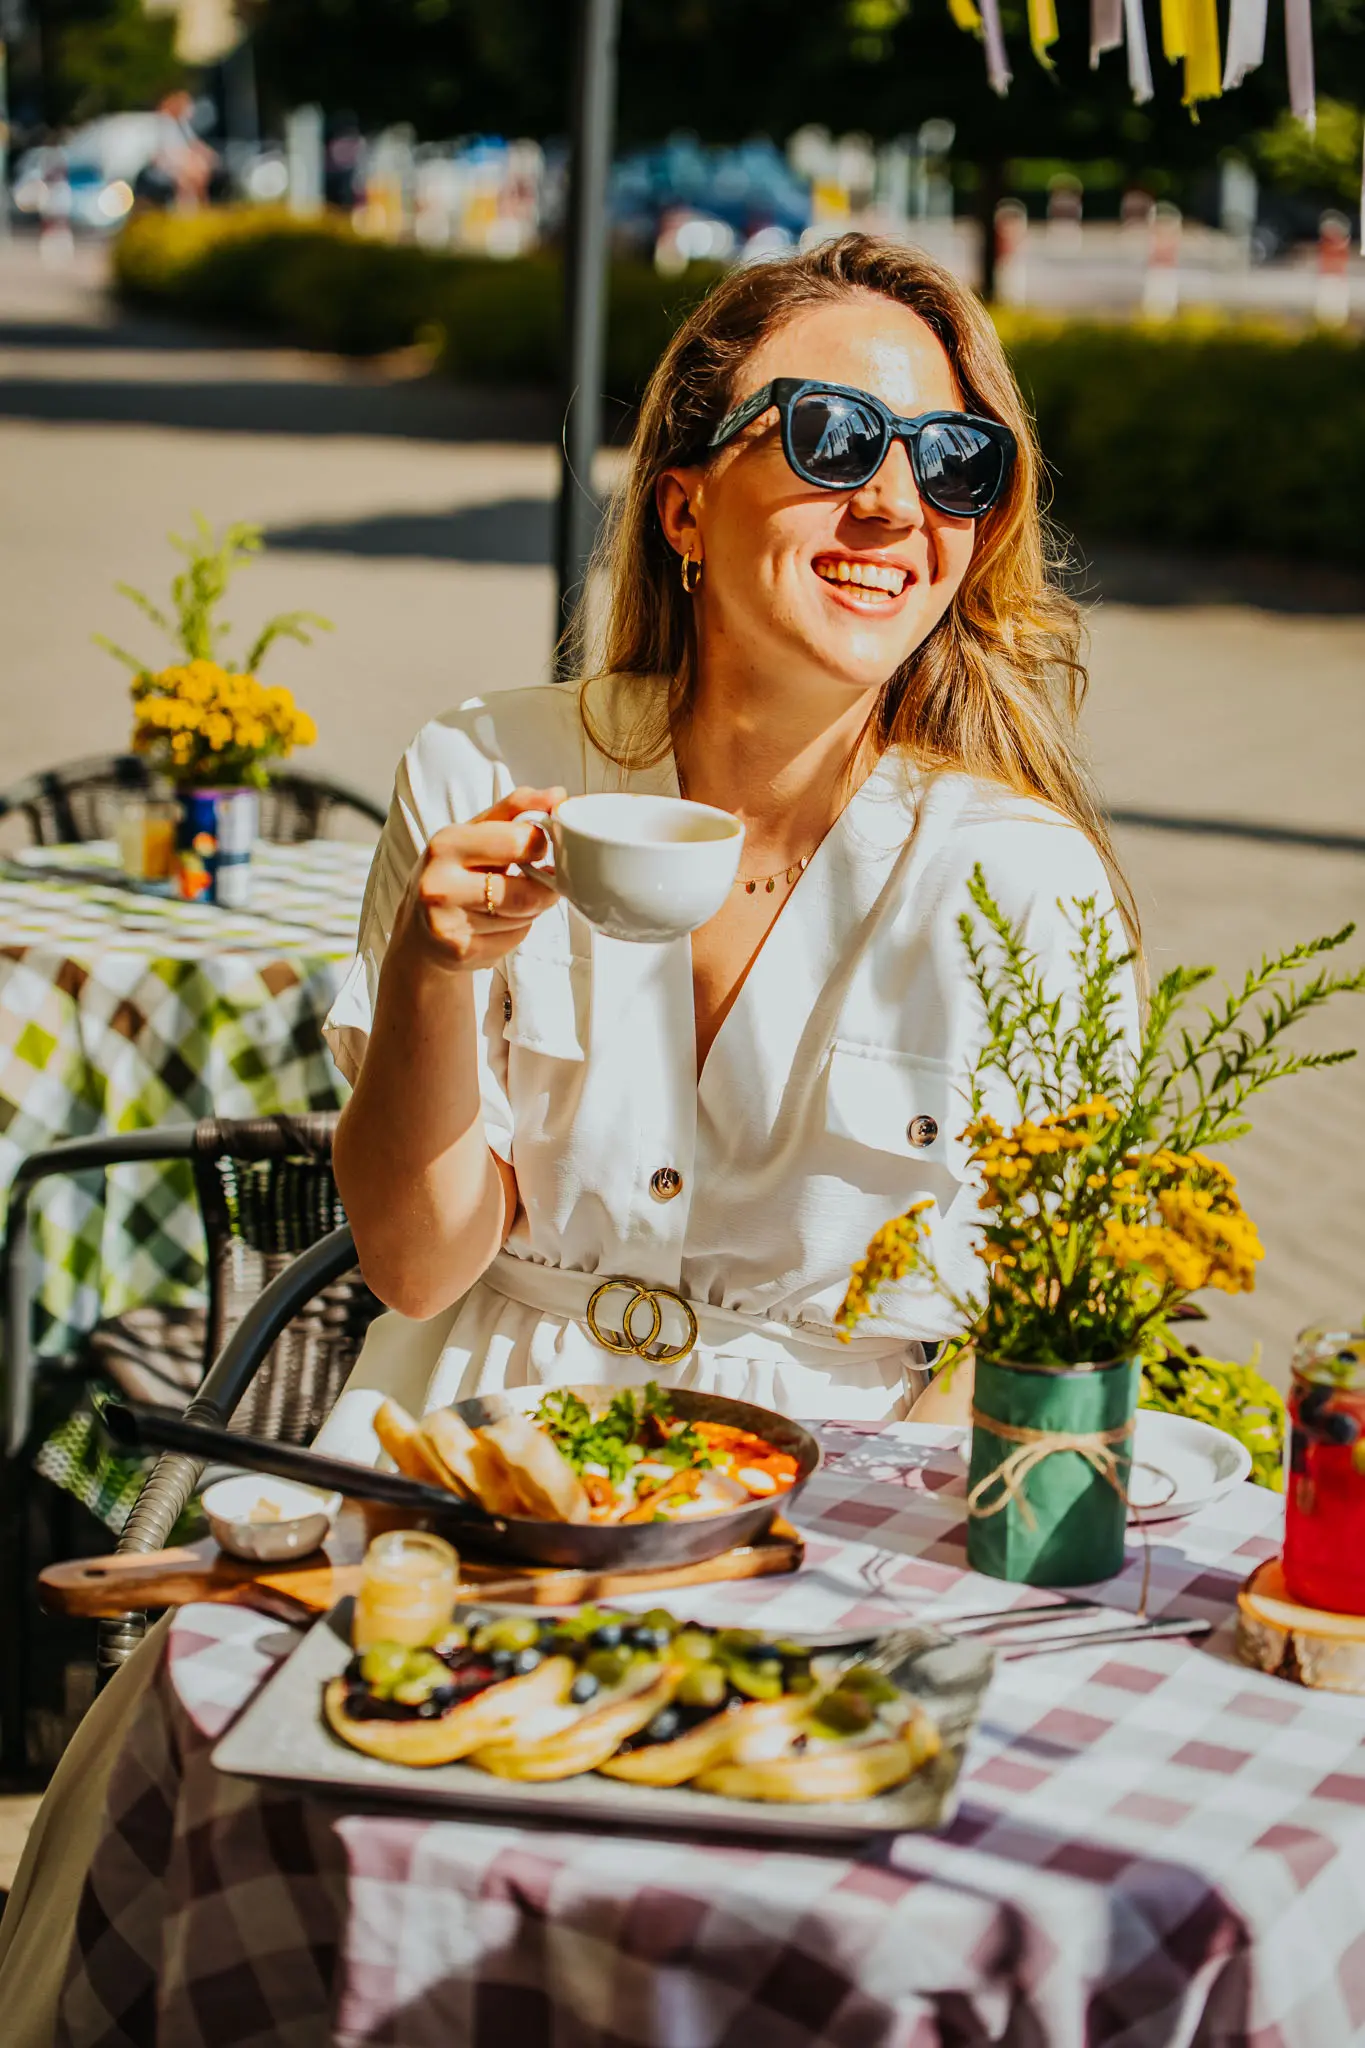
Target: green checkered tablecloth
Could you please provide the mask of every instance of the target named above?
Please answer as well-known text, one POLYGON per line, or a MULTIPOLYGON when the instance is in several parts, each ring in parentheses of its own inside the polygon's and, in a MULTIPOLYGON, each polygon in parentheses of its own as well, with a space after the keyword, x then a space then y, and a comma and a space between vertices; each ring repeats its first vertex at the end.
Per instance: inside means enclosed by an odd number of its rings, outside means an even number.
MULTIPOLYGON (((134 892, 119 882, 113 847, 34 848, 0 870, 0 1224, 13 1177, 23 1159, 63 1138, 220 1117, 331 1109, 344 1100, 344 1086, 322 1041, 321 1026, 351 955, 372 848, 333 840, 294 847, 259 846, 253 858, 251 909, 232 911, 134 892)), ((203 1297, 204 1247, 189 1167, 136 1167, 40 1184, 33 1201, 34 1244, 41 1266, 33 1337, 42 1355, 67 1356, 97 1322, 144 1301, 182 1303, 203 1297)))

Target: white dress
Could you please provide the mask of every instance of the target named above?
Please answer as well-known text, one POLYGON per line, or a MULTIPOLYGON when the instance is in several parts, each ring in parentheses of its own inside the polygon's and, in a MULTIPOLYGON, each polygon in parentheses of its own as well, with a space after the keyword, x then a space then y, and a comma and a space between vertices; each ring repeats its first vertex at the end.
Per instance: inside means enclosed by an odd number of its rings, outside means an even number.
MULTIPOLYGON (((543 914, 501 968, 476 975, 483 1113, 489 1145, 515 1168, 522 1203, 502 1254, 462 1300, 428 1323, 381 1317, 318 1445, 348 1456, 375 1455, 369 1420, 383 1391, 419 1412, 473 1393, 539 1384, 657 1380, 729 1394, 802 1417, 881 1420, 901 1414, 924 1381, 922 1344, 953 1335, 953 1315, 914 1278, 882 1294, 880 1316, 844 1344, 833 1327, 852 1264, 881 1223, 928 1195, 938 1263, 967 1287, 979 1272, 970 1234, 977 1193, 965 1177, 963 1085, 981 1028, 958 925, 976 863, 1060 989, 1075 979, 1059 897, 1113 900, 1103 865, 1085 836, 1045 806, 959 774, 936 777, 919 790, 903 756, 888 754, 857 793, 798 880, 696 1076, 690 940, 632 945, 601 936, 563 902, 543 914), (699 1322, 696 1345, 668 1367, 603 1348, 586 1325, 589 1295, 616 1276, 660 1290, 661 1344, 683 1341, 685 1297, 699 1322)), ((384 950, 417 853, 441 826, 476 815, 518 784, 678 794, 674 759, 627 772, 595 750, 582 728, 576 689, 548 686, 495 695, 426 726, 405 755, 367 891, 355 961, 328 1020, 327 1035, 342 1073, 353 1080, 363 1056, 384 950)), ((595 719, 621 730, 649 682, 622 678, 595 685, 595 719)), ((617 1331, 631 1291, 619 1288, 599 1304, 599 1327, 617 1331)), ((643 1338, 652 1315, 649 1300, 636 1306, 631 1330, 643 1338)))

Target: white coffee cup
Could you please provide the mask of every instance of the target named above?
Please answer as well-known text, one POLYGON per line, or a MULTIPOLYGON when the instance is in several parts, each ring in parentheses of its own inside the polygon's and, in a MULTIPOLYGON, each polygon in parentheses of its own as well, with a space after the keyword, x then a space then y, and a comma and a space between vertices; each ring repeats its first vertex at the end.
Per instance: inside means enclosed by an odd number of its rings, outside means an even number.
POLYGON ((551 815, 531 811, 520 816, 539 824, 551 846, 552 864, 527 868, 576 907, 593 927, 614 939, 644 943, 662 943, 694 931, 717 912, 735 881, 745 828, 729 813, 697 802, 632 793, 600 793, 569 798, 551 815))

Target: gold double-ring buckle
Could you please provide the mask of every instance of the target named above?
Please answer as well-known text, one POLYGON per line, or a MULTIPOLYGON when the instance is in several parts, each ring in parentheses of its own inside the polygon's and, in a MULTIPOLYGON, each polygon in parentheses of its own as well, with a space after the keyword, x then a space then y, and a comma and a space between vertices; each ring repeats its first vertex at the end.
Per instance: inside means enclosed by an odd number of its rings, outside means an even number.
POLYGON ((630 1279, 609 1278, 595 1289, 588 1302, 585 1319, 591 1335, 605 1349, 620 1354, 637 1356, 652 1364, 671 1365, 686 1357, 694 1347, 698 1336, 697 1318, 689 1302, 676 1291, 666 1286, 652 1287, 630 1279), (685 1320, 687 1335, 681 1344, 652 1349, 663 1325, 661 1303, 665 1301, 676 1304, 685 1320), (626 1292, 631 1296, 624 1310, 620 1331, 604 1330, 598 1323, 596 1312, 598 1303, 615 1290, 626 1292), (642 1305, 647 1306, 651 1317, 649 1328, 643 1335, 637 1335, 633 1319, 642 1305))

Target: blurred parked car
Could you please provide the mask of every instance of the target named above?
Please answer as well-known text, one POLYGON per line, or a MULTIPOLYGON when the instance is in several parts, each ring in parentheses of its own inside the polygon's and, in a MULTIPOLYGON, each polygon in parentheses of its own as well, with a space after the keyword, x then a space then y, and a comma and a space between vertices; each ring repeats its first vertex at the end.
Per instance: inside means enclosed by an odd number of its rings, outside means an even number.
POLYGON ((110 114, 74 130, 62 143, 27 150, 15 162, 11 188, 13 212, 41 224, 59 222, 77 230, 97 232, 115 229, 136 201, 169 205, 189 182, 197 197, 217 196, 213 185, 220 174, 217 159, 193 130, 193 104, 183 94, 173 96, 157 111, 110 114))
POLYGON ((664 268, 675 267, 684 248, 683 261, 704 257, 725 260, 737 251, 741 257, 773 253, 771 243, 754 248, 755 238, 778 230, 790 248, 812 221, 809 187, 793 174, 782 154, 768 140, 756 140, 731 149, 704 148, 695 138, 678 135, 656 149, 634 152, 618 160, 611 175, 611 207, 617 240, 641 253, 655 254, 664 268))

